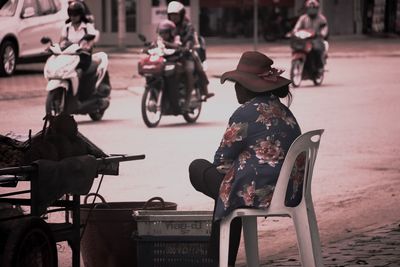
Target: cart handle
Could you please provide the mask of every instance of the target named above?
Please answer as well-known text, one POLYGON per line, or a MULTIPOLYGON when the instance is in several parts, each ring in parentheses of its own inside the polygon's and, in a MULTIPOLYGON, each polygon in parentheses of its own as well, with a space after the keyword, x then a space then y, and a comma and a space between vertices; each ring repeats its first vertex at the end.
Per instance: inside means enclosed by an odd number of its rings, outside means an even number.
POLYGON ((136 155, 128 155, 120 154, 122 155, 112 154, 111 156, 103 158, 96 158, 97 162, 102 163, 121 162, 128 161, 145 159, 145 155, 144 154, 136 155))
MULTIPOLYGON (((99 163, 101 163, 106 164, 114 162, 120 162, 138 160, 145 159, 145 155, 143 154, 139 154, 141 155, 114 155, 107 157, 102 158, 98 158, 95 160, 99 163)), ((37 170, 37 166, 35 165, 24 165, 24 166, 2 168, 0 168, 0 176, 3 175, 14 175, 27 173, 32 172, 37 170)))

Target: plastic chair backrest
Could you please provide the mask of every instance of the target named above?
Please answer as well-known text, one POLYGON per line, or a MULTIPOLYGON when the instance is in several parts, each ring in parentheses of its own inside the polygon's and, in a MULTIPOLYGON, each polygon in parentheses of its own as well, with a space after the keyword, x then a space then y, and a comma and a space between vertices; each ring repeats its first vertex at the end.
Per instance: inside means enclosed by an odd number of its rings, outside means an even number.
POLYGON ((269 209, 271 212, 289 209, 285 204, 285 200, 291 174, 296 160, 299 155, 304 152, 306 157, 305 164, 305 168, 302 192, 302 198, 300 203, 306 200, 311 200, 311 183, 314 165, 316 158, 319 146, 321 136, 324 130, 322 129, 310 131, 301 135, 293 142, 288 151, 281 169, 274 192, 269 209))

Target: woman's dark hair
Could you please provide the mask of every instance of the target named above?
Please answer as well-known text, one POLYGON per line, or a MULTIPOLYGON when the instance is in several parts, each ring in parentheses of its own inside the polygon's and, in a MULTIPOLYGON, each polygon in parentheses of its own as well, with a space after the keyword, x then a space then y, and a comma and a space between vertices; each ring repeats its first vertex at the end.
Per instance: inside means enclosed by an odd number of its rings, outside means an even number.
POLYGON ((250 99, 257 96, 273 95, 280 98, 287 98, 287 104, 288 108, 291 104, 292 102, 292 95, 289 88, 289 85, 285 85, 287 86, 283 86, 271 91, 263 92, 259 93, 253 92, 245 88, 248 92, 250 99))
POLYGON ((292 95, 289 88, 289 85, 286 85, 269 92, 270 93, 280 98, 287 98, 287 102, 288 108, 291 105, 292 101, 292 95))
MULTIPOLYGON (((88 23, 89 21, 86 16, 86 10, 85 6, 82 2, 78 1, 74 0, 76 1, 71 1, 68 6, 67 12, 69 17, 76 15, 80 16, 81 21, 88 23)), ((70 18, 69 21, 67 20, 69 22, 70 22, 70 18)))

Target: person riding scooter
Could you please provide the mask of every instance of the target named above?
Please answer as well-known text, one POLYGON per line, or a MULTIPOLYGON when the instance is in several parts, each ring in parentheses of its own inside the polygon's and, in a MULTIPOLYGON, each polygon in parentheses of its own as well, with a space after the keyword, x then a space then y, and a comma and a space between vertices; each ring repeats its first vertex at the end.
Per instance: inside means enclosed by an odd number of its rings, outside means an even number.
POLYGON ((328 27, 327 20, 323 14, 319 11, 320 5, 317 0, 308 0, 305 2, 306 14, 300 16, 292 32, 295 32, 299 30, 310 30, 314 32, 316 37, 313 41, 313 47, 312 51, 316 54, 316 66, 319 70, 323 71, 323 66, 325 65, 325 61, 327 48, 328 27))
POLYGON ((157 42, 161 42, 166 48, 171 48, 176 49, 181 48, 182 44, 180 40, 180 36, 176 34, 176 27, 175 23, 170 20, 167 19, 162 21, 158 24, 157 31, 157 42))
POLYGON ((82 77, 82 72, 86 71, 90 67, 92 60, 91 56, 94 43, 98 35, 98 31, 94 27, 88 20, 85 14, 85 6, 79 1, 71 1, 68 7, 68 15, 70 19, 66 20, 71 22, 66 23, 62 29, 60 43, 61 47, 67 47, 72 44, 78 44, 81 46, 82 50, 80 57, 80 62, 77 68, 78 76, 82 77), (94 36, 93 40, 87 40, 85 36, 94 36))
MULTIPOLYGON (((95 83, 95 79, 94 75, 98 64, 96 62, 92 62, 92 54, 94 45, 99 37, 99 32, 95 29, 93 24, 88 20, 86 11, 85 10, 85 6, 82 1, 79 0, 69 1, 69 5, 67 10, 69 18, 63 28, 61 34, 60 47, 67 47, 73 44, 79 44, 81 48, 80 55, 80 61, 76 69, 76 71, 80 81, 85 83, 78 88, 79 100, 85 100, 94 92, 91 90, 86 89, 94 87, 86 85, 95 83), (85 76, 85 80, 81 78, 85 76)), ((107 73, 104 82, 109 84, 109 78, 107 73)))
MULTIPOLYGON (((156 43, 151 46, 164 47, 168 49, 174 49, 179 50, 182 46, 179 35, 176 35, 176 28, 175 23, 167 19, 160 22, 157 27, 157 38, 156 43)), ((178 84, 175 79, 178 79, 179 71, 175 75, 165 78, 166 85, 169 90, 165 92, 168 96, 168 98, 174 113, 179 115, 181 112, 181 108, 179 104, 179 91, 178 84)))
MULTIPOLYGON (((176 1, 172 1, 168 4, 167 11, 168 15, 168 19, 175 23, 176 27, 176 34, 180 36, 180 41, 182 42, 182 46, 186 48, 190 51, 194 51, 195 48, 199 47, 198 37, 196 32, 193 26, 185 15, 186 11, 182 3, 176 1)), ((185 65, 184 63, 186 73, 188 92, 185 106, 187 110, 190 100, 191 92, 193 91, 195 82, 193 72, 196 71, 199 76, 199 80, 202 97, 204 101, 215 95, 208 92, 208 84, 209 82, 207 77, 202 66, 201 61, 197 53, 193 52, 186 56, 185 65)))

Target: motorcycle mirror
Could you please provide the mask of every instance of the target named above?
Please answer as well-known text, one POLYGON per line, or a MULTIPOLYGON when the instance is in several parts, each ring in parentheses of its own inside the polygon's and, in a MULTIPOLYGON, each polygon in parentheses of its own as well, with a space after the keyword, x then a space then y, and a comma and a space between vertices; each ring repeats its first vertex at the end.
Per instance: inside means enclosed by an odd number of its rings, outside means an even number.
POLYGON ((40 41, 42 44, 45 44, 53 42, 52 41, 50 37, 44 36, 46 37, 42 37, 40 41))
POLYGON ((146 42, 146 37, 142 34, 138 34, 138 38, 143 42, 146 42))

